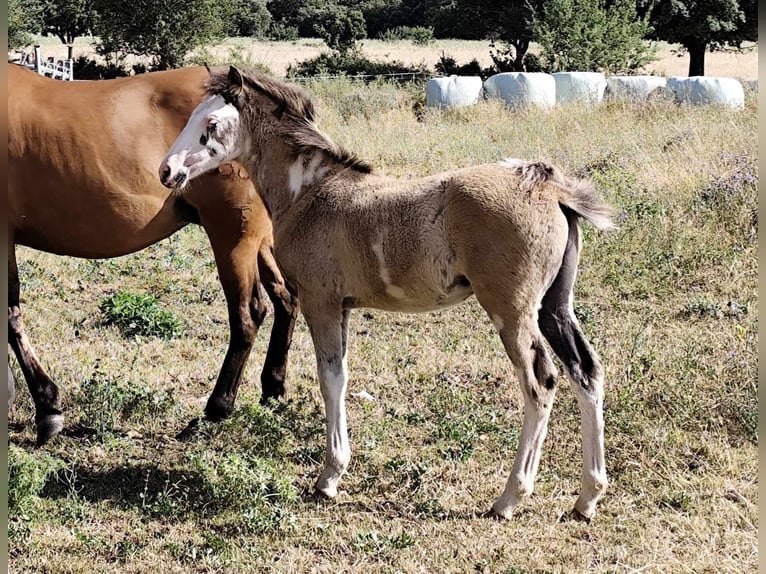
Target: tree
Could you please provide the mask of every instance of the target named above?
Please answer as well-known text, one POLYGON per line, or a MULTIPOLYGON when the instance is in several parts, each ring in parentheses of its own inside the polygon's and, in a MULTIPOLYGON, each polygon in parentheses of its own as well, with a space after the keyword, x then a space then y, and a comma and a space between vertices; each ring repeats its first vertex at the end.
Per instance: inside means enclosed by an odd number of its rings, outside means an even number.
POLYGON ((223 36, 229 27, 234 8, 234 0, 134 0, 130 2, 115 2, 111 0, 93 0, 98 15, 93 30, 100 38, 97 48, 98 53, 109 56, 146 55, 153 57, 151 68, 160 70, 182 66, 185 55, 191 50, 223 36))
POLYGON ((643 7, 650 10, 650 17, 654 29, 653 37, 673 43, 679 43, 688 50, 690 59, 688 76, 703 76, 706 49, 729 45, 739 47, 743 41, 756 41, 758 36, 757 25, 757 0, 661 0, 653 2, 644 2, 643 7))
POLYGON ((42 12, 42 4, 37 0, 9 0, 8 5, 8 50, 24 47, 32 43, 32 34, 40 31, 42 12))
POLYGON ((267 36, 273 21, 272 16, 267 7, 268 0, 235 0, 235 8, 229 31, 230 35, 263 38, 267 36))
POLYGON ((319 35, 332 50, 344 55, 354 50, 357 40, 365 37, 366 33, 364 18, 359 10, 327 2, 320 8, 314 10, 311 16, 315 33, 319 35))
POLYGON ((640 17, 637 13, 635 0, 612 0, 607 7, 605 0, 550 0, 543 3, 542 11, 535 16, 532 28, 535 41, 541 45, 541 54, 544 69, 552 72, 563 71, 600 71, 610 73, 627 73, 634 72, 654 59, 654 52, 644 40, 651 29, 647 15, 640 17))
POLYGON ((89 34, 93 26, 95 14, 93 6, 93 0, 45 0, 42 9, 42 35, 55 35, 65 44, 71 45, 77 37, 89 34))
POLYGON ((494 0, 456 0, 454 10, 455 24, 464 30, 471 30, 475 38, 488 38, 493 40, 493 44, 498 41, 505 45, 505 49, 497 49, 491 53, 496 66, 514 71, 525 71, 524 61, 533 37, 533 23, 535 15, 543 4, 542 0, 513 0, 502 2, 494 0))

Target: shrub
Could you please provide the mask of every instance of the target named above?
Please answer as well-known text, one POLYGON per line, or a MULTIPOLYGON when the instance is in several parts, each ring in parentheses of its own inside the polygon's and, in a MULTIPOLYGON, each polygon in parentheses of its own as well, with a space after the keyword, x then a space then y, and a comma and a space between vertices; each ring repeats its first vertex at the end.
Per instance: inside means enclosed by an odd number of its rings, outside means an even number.
POLYGON ((195 51, 186 59, 186 63, 190 65, 201 65, 218 66, 235 65, 241 68, 253 69, 265 74, 272 75, 272 70, 266 65, 260 62, 256 62, 252 57, 252 52, 247 53, 244 47, 240 46, 234 46, 229 48, 227 54, 223 56, 216 55, 206 47, 200 49, 195 51))
POLYGON ((103 316, 102 322, 106 325, 115 324, 125 337, 146 336, 153 336, 165 339, 170 339, 179 335, 181 330, 180 322, 171 312, 161 309, 157 304, 156 298, 151 295, 139 295, 121 291, 102 299, 99 308, 103 316))
POLYGON ((428 45, 434 42, 434 31, 432 27, 425 27, 419 26, 415 27, 403 26, 399 26, 391 28, 380 34, 380 39, 384 41, 411 40, 415 45, 428 45))
POLYGON ((237 526, 243 524, 249 533, 262 534, 283 529, 291 524, 293 517, 291 509, 298 499, 298 492, 284 472, 268 461, 254 456, 244 456, 235 453, 219 454, 210 456, 205 454, 189 454, 189 460, 202 477, 202 491, 195 505, 204 509, 205 514, 217 515, 230 511, 234 512, 237 526))
POLYGON ((541 47, 542 66, 548 72, 573 71, 598 71, 614 74, 621 74, 634 72, 654 59, 654 51, 643 39, 651 29, 647 17, 639 18, 636 11, 636 3, 629 0, 615 0, 607 10, 605 0, 551 0, 545 3, 542 15, 536 15, 533 23, 534 37, 541 47))
POLYGON ((102 64, 94 60, 81 55, 73 63, 73 67, 74 77, 79 80, 88 80, 111 79, 128 76, 129 72, 122 66, 113 62, 109 62, 102 64))
POLYGON ((116 419, 154 422, 161 419, 173 410, 177 403, 172 392, 152 388, 147 385, 125 384, 101 372, 97 365, 92 376, 81 383, 78 401, 81 413, 80 424, 93 432, 96 438, 101 439, 114 433, 116 419))
POLYGON ((28 453, 13 444, 9 444, 8 459, 8 506, 9 518, 21 517, 30 511, 32 505, 46 484, 48 477, 59 469, 63 467, 63 462, 44 452, 28 453))
POLYGON ((406 75, 408 80, 414 77, 425 77, 427 70, 420 68, 411 68, 398 61, 384 62, 370 60, 357 51, 344 53, 336 52, 321 54, 314 58, 306 60, 288 68, 287 78, 303 77, 344 75, 351 76, 372 76, 402 74, 406 75))

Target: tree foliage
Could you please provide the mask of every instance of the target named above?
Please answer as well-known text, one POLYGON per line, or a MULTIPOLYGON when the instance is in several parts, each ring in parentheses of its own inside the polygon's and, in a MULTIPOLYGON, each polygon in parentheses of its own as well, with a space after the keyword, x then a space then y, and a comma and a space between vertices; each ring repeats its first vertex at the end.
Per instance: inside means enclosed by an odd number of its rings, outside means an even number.
POLYGON ((551 72, 566 71, 601 71, 607 73, 630 73, 649 63, 653 57, 653 51, 644 40, 651 29, 648 16, 638 17, 635 2, 631 0, 613 0, 607 9, 605 0, 549 0, 544 3, 541 12, 535 16, 532 27, 535 40, 541 45, 541 58, 544 69, 551 72))
POLYGON ((45 35, 55 35, 65 44, 72 44, 77 37, 87 35, 91 32, 95 19, 94 0, 45 0, 42 4, 42 28, 41 32, 45 35))
POLYGON ((274 21, 268 9, 269 0, 234 0, 233 13, 227 33, 233 36, 263 38, 267 37, 274 21))
POLYGON ((42 19, 42 3, 38 0, 9 0, 8 5, 8 50, 24 47, 32 43, 32 34, 39 32, 42 19))
POLYGON ((131 2, 115 2, 111 0, 93 0, 98 14, 94 30, 100 39, 96 50, 101 54, 123 57, 130 54, 151 56, 153 60, 151 68, 160 70, 181 66, 187 53, 194 48, 219 38, 229 29, 234 7, 234 0, 199 0, 192 2, 185 0, 135 0, 131 2))
POLYGON ((679 43, 689 51, 690 57, 689 76, 704 75, 704 60, 706 49, 727 45, 740 46, 743 41, 757 41, 757 0, 659 0, 654 2, 646 1, 642 3, 643 8, 649 11, 654 30, 653 37, 673 43, 679 43))
POLYGON ((355 49, 357 40, 365 37, 366 33, 364 17, 360 11, 343 5, 327 2, 320 7, 314 8, 311 14, 313 30, 332 50, 341 54, 345 54, 355 49))

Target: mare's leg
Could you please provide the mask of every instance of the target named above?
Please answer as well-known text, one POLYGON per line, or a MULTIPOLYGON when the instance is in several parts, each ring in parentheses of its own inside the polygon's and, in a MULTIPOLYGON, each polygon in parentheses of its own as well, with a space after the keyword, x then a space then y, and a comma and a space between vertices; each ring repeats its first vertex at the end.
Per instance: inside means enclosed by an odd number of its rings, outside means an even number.
POLYGON ((261 246, 258 259, 261 281, 274 306, 274 322, 267 352, 261 376, 262 395, 260 403, 264 404, 270 399, 286 398, 287 394, 286 372, 288 353, 292 338, 293 329, 298 315, 299 305, 298 299, 286 283, 275 261, 271 246, 265 242, 261 246))
POLYGON ((344 351, 344 343, 347 339, 348 313, 335 306, 309 307, 302 301, 304 317, 310 330, 315 349, 320 386, 325 405, 327 432, 325 467, 317 482, 315 487, 318 492, 328 497, 334 497, 337 493, 338 482, 347 469, 351 455, 346 420, 345 397, 348 381, 347 363, 344 351))
POLYGON ((582 488, 574 510, 577 515, 589 520, 595 513, 596 503, 607 488, 607 476, 605 467, 603 402, 604 398, 604 372, 599 358, 585 337, 574 314, 572 304, 572 290, 576 274, 579 239, 576 228, 570 234, 570 239, 559 274, 543 299, 538 322, 542 332, 561 361, 577 397, 580 410, 584 460, 582 474, 582 488))
POLYGON ((38 446, 45 443, 63 429, 64 417, 58 407, 59 399, 59 393, 56 386, 44 370, 26 334, 19 304, 20 298, 20 287, 15 252, 15 245, 9 237, 8 268, 9 273, 8 296, 8 328, 9 342, 14 351, 26 380, 35 405, 36 414, 35 418, 37 427, 37 442, 38 446))
POLYGON ((206 211, 200 211, 202 223, 206 230, 214 253, 219 277, 223 288, 227 304, 230 332, 230 342, 216 384, 205 408, 205 417, 212 421, 218 421, 229 416, 233 408, 244 369, 259 328, 266 314, 266 307, 258 286, 258 273, 257 258, 263 235, 248 230, 241 208, 222 206, 214 218, 206 211))

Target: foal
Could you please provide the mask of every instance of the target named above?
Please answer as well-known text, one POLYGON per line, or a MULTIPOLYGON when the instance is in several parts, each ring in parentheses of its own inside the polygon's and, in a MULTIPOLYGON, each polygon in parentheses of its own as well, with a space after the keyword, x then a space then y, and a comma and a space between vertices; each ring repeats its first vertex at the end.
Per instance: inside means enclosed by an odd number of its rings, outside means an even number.
POLYGON ((601 202, 588 182, 570 179, 549 164, 512 160, 451 171, 419 179, 400 180, 373 174, 370 166, 339 147, 317 129, 313 103, 302 90, 258 74, 244 74, 232 66, 228 73, 214 72, 208 80, 208 97, 198 106, 160 166, 160 178, 167 187, 183 187, 188 181, 228 160, 236 159, 246 165, 273 218, 276 257, 288 280, 295 285, 314 344, 327 421, 326 461, 315 488, 332 498, 350 459, 344 399, 348 383, 347 354, 349 312, 354 308, 371 307, 392 311, 418 312, 447 307, 474 294, 491 319, 518 374, 525 402, 523 427, 517 455, 505 490, 492 507, 495 513, 509 519, 514 506, 532 492, 555 391, 557 371, 543 341, 547 340, 562 362, 577 395, 581 411, 584 458, 581 493, 574 507, 577 514, 590 519, 607 484, 603 440, 603 368, 572 313, 572 294, 580 248, 580 218, 602 229, 610 228, 610 209, 601 202))

